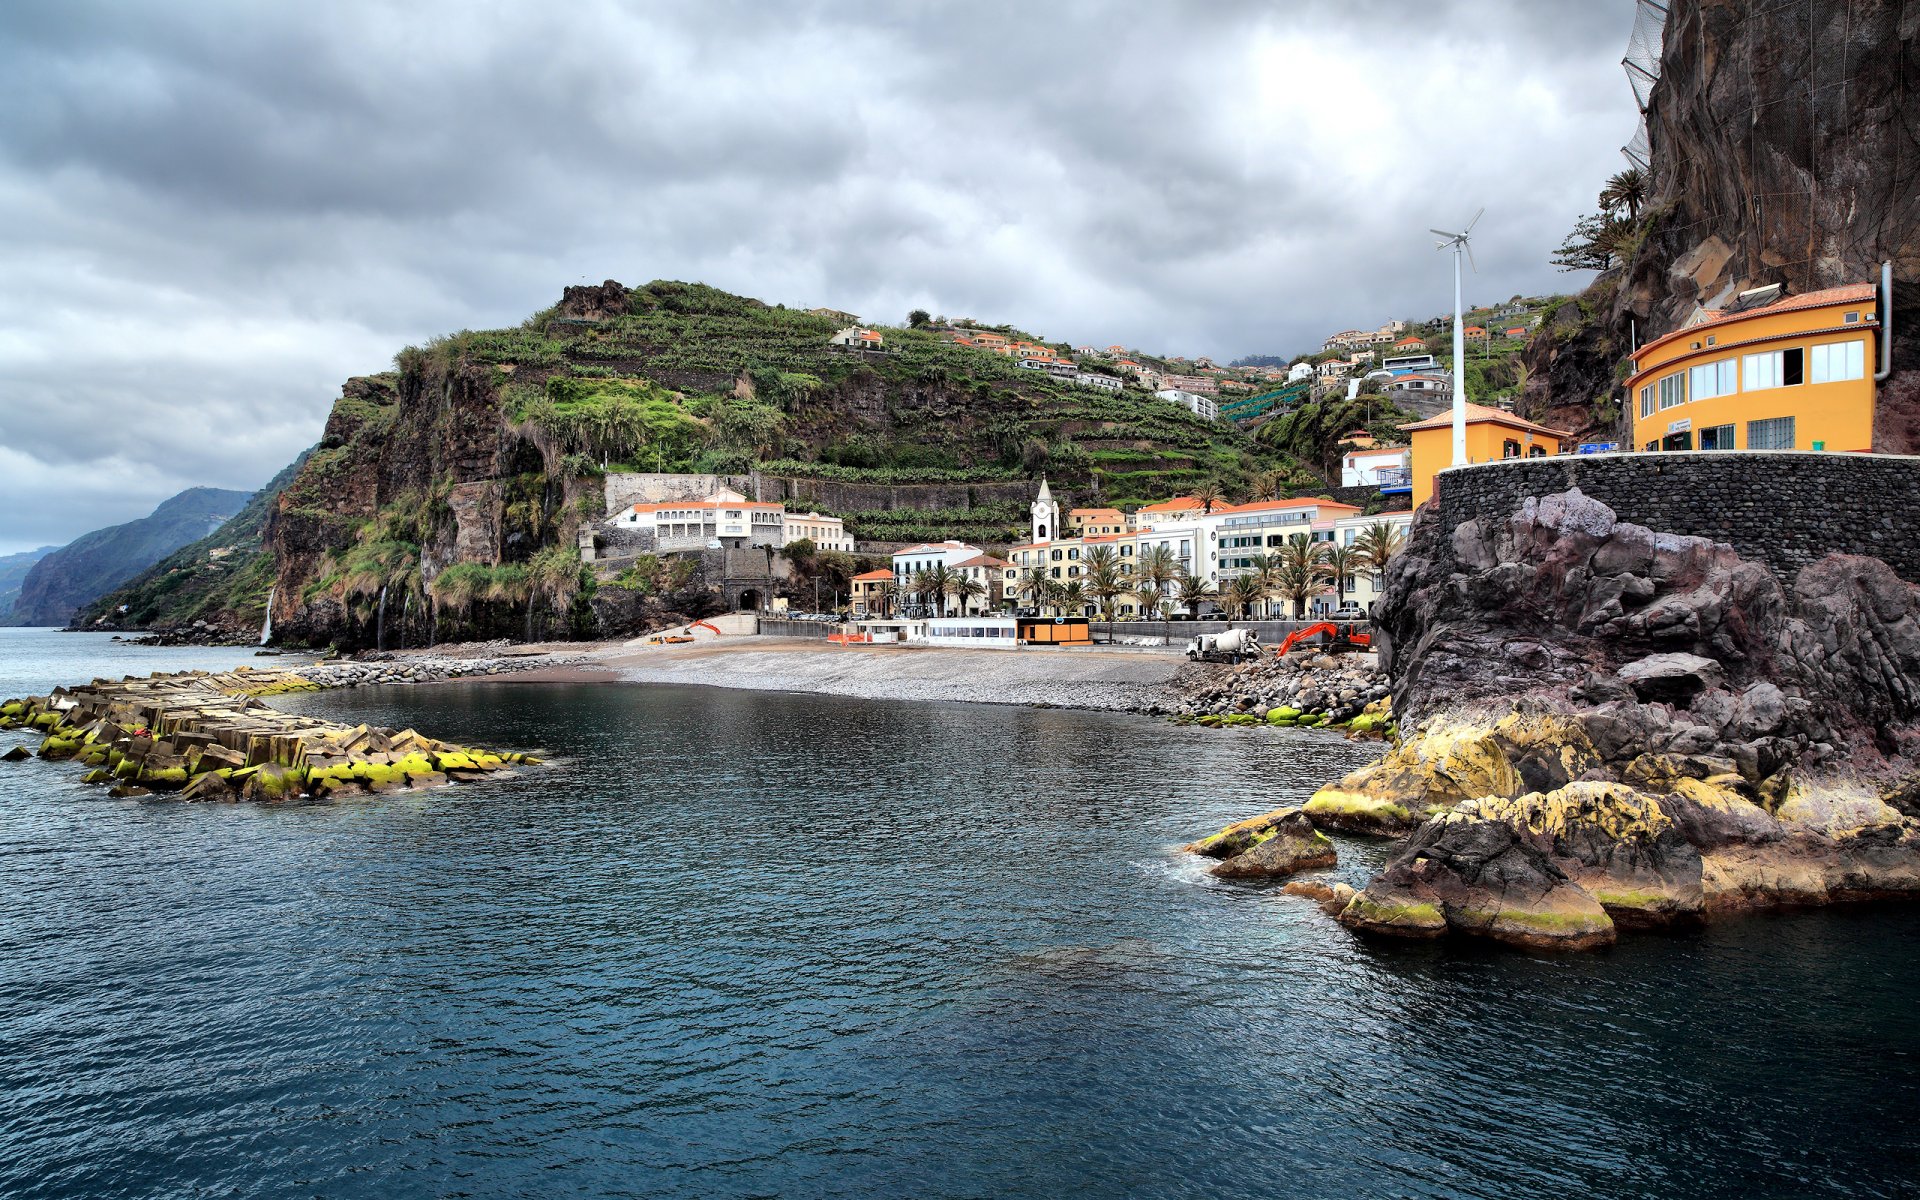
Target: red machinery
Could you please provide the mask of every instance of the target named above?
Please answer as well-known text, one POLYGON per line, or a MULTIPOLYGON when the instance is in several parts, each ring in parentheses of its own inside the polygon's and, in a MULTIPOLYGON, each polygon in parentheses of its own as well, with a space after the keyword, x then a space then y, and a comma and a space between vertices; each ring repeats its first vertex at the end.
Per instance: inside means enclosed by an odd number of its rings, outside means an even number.
POLYGON ((1356 632, 1351 624, 1337 624, 1333 622, 1319 622, 1291 632, 1276 648, 1275 655, 1284 656, 1302 640, 1324 634, 1330 639, 1327 649, 1337 652, 1370 647, 1370 633, 1356 632))

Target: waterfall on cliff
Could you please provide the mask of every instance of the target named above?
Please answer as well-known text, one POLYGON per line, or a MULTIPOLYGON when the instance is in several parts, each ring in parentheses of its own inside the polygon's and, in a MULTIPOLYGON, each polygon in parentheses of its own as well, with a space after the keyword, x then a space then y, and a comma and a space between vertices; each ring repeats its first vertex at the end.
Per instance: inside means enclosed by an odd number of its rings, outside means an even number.
POLYGON ((410 620, 411 606, 413 592, 410 587, 406 592, 403 602, 403 608, 402 623, 400 629, 400 644, 399 649, 404 650, 407 627, 410 620))
POLYGON ((270 588, 267 600, 265 616, 258 643, 265 646, 270 640, 272 633, 272 608, 277 586, 270 588))
POLYGON ((388 588, 384 582, 379 593, 377 604, 376 631, 376 650, 384 652, 384 614, 388 588))

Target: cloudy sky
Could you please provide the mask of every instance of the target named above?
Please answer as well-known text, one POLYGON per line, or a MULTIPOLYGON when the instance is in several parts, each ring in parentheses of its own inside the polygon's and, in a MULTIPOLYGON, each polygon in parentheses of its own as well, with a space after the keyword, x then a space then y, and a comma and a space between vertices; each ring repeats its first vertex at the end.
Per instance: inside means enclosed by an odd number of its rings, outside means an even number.
POLYGON ((446 3, 264 5, 183 0, 146 5, 17 0, 0 11, 0 554, 141 515, 193 484, 253 489, 314 439, 343 378, 388 367, 396 349, 446 331, 512 324, 579 281, 693 279, 787 305, 828 305, 895 322, 911 308, 1013 322, 1051 337, 1214 356, 1300 352, 1334 330, 1448 308, 1451 277, 1426 228, 1459 224, 1484 204, 1470 300, 1576 287, 1545 258, 1619 160, 1635 116, 1619 64, 1632 18, 1628 0, 1029 3, 446 3))

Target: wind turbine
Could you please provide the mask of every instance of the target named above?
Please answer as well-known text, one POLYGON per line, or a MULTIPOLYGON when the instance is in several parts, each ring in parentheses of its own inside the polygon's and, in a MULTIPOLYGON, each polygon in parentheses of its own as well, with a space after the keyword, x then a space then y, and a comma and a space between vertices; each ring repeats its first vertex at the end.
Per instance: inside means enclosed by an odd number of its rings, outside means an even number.
POLYGON ((1455 319, 1453 329, 1454 372, 1452 442, 1452 466, 1467 465, 1465 428, 1466 424, 1466 395, 1464 371, 1464 343, 1461 256, 1463 251, 1476 274, 1478 265, 1473 262, 1469 241, 1471 232, 1484 212, 1484 206, 1459 234, 1435 229, 1429 231, 1444 239, 1435 246, 1439 250, 1453 249, 1455 296, 1455 319))

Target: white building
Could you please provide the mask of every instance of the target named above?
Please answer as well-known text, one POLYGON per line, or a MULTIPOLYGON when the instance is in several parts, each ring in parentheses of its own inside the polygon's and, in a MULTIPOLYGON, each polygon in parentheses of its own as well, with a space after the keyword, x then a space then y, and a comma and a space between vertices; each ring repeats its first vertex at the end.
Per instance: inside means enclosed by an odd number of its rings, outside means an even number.
POLYGON ((924 632, 916 639, 931 645, 973 649, 1018 649, 1017 626, 1014 617, 973 615, 957 617, 935 617, 926 619, 923 624, 924 632))
POLYGON ((1349 450, 1343 457, 1341 482, 1343 487, 1379 487, 1390 482, 1403 484, 1409 475, 1411 451, 1409 447, 1376 447, 1349 450))
POLYGON ((1351 369, 1352 364, 1338 359, 1331 359, 1320 364, 1317 369, 1318 375, 1323 378, 1332 378, 1346 375, 1351 369))
POLYGON ((984 554, 980 548, 952 539, 936 543, 924 543, 895 552, 892 557, 892 562, 896 591, 902 603, 910 604, 920 602, 912 598, 912 581, 917 574, 937 566, 952 568, 984 554))
POLYGON ((722 488, 705 500, 683 500, 632 504, 609 522, 619 529, 651 531, 658 549, 665 551, 702 549, 717 545, 730 548, 777 547, 786 544, 784 510, 780 504, 748 501, 734 490, 722 488))
POLYGON ((1167 388, 1155 392, 1157 398, 1169 402, 1179 404, 1205 419, 1216 420, 1218 413, 1218 403, 1211 397, 1177 388, 1167 388))
POLYGON ((1291 383, 1312 377, 1315 373, 1313 365, 1305 360, 1292 365, 1286 376, 1287 382, 1291 383))
POLYGON ((1121 379, 1109 375, 1087 372, 1079 372, 1074 375, 1074 382, 1079 386, 1115 392, 1123 391, 1125 385, 1121 379))
POLYGON ((848 326, 835 334, 830 340, 830 345, 859 349, 878 350, 883 348, 883 337, 876 331, 855 326, 848 326))
POLYGON ((854 552, 854 541, 845 528, 842 518, 810 512, 804 514, 784 513, 782 546, 805 539, 811 539, 818 550, 854 552))

